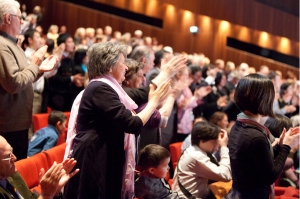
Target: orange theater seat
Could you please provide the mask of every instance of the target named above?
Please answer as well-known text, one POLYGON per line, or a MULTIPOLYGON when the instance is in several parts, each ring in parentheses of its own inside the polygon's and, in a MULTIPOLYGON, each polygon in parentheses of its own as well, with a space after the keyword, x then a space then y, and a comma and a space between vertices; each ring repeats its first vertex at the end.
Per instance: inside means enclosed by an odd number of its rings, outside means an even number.
MULTIPOLYGON (((39 184, 39 173, 41 168, 44 168, 46 172, 49 168, 49 166, 47 160, 47 159, 44 153, 39 153, 26 159, 23 159, 15 162, 16 167, 19 172, 25 181, 27 185, 30 189, 32 189, 36 188, 39 184)), ((39 188, 35 189, 39 192, 40 191, 39 188)))
POLYGON ((45 154, 47 158, 48 165, 50 165, 51 166, 54 162, 55 160, 58 164, 59 163, 63 161, 66 145, 66 143, 62 143, 64 144, 61 144, 45 151, 42 153, 46 153, 45 154))
POLYGON ((36 132, 40 129, 44 127, 48 126, 48 118, 49 114, 47 113, 43 114, 33 114, 33 120, 34 132, 36 132))
POLYGON ((169 145, 170 152, 171 154, 171 159, 174 172, 175 171, 178 161, 182 152, 181 151, 182 142, 175 142, 177 143, 173 143, 169 145))

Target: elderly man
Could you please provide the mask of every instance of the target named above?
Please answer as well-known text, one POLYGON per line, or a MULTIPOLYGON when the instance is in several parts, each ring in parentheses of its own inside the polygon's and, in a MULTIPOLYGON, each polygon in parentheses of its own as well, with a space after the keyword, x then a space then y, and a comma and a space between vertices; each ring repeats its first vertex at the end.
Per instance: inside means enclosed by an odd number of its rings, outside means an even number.
POLYGON ((47 49, 47 46, 40 48, 31 58, 29 65, 23 50, 18 46, 16 37, 20 31, 23 21, 21 16, 20 5, 16 0, 1 0, 0 3, 0 134, 7 139, 14 149, 17 156, 21 159, 27 157, 28 139, 28 130, 31 124, 32 120, 33 92, 33 88, 32 83, 38 79, 44 72, 52 70, 57 64, 57 57, 50 57, 43 62, 43 59, 47 49))
POLYGON ((145 76, 153 67, 154 65, 154 60, 155 58, 153 50, 147 46, 136 46, 138 47, 134 48, 131 54, 130 58, 134 59, 135 60, 143 63, 144 65, 143 70, 145 76))
POLYGON ((5 198, 9 199, 22 198, 26 199, 30 198, 35 199, 45 199, 60 198, 61 193, 60 192, 62 188, 70 178, 79 172, 79 169, 77 169, 71 173, 68 173, 72 170, 76 163, 75 159, 68 159, 61 163, 60 164, 54 163, 50 169, 45 173, 43 169, 41 169, 40 176, 40 183, 42 191, 40 197, 30 191, 25 182, 17 170, 15 166, 16 157, 12 151, 13 149, 7 141, 0 135, 0 198, 5 198))

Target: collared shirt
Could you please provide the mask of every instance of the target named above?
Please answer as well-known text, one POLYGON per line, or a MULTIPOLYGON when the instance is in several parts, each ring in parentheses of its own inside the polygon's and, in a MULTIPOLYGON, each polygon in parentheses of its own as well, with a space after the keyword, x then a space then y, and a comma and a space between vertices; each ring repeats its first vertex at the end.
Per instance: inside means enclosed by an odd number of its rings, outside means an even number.
POLYGON ((0 35, 2 35, 2 36, 7 38, 11 40, 12 41, 17 44, 18 40, 17 38, 13 37, 8 34, 4 32, 0 31, 0 35))
MULTIPOLYGON (((45 79, 43 77, 39 78, 36 82, 33 83, 34 92, 41 94, 42 93, 44 89, 45 79)), ((25 52, 25 55, 29 64, 30 64, 30 61, 31 57, 35 51, 32 48, 28 47, 27 47, 24 52, 25 52)))
POLYGON ((198 197, 202 197, 206 195, 208 191, 208 179, 219 181, 228 181, 232 178, 231 174, 231 170, 229 156, 229 151, 227 147, 221 147, 220 150, 221 160, 219 163, 220 167, 210 161, 210 159, 205 152, 201 150, 198 146, 193 145, 186 149, 184 153, 181 157, 179 161, 174 175, 172 189, 178 193, 180 197, 185 197, 181 191, 178 184, 178 175, 179 175, 180 183, 194 196, 198 197))

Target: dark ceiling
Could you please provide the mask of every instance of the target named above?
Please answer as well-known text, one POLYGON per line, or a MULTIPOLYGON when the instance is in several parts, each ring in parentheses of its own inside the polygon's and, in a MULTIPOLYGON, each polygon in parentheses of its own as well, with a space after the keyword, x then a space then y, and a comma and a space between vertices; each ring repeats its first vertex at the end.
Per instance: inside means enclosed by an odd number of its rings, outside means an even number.
POLYGON ((259 2, 275 8, 291 14, 296 16, 299 17, 299 0, 254 0, 259 2))

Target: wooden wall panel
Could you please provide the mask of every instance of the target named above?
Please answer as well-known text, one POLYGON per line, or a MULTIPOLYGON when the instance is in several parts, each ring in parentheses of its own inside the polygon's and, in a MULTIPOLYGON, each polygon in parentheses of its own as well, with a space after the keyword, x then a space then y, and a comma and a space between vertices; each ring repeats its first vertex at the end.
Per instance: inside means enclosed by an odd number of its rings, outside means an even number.
MULTIPOLYGON (((250 3, 249 0, 241 1, 232 0, 224 1, 217 1, 213 0, 204 2, 200 0, 196 5, 194 0, 183 1, 179 0, 171 3, 167 0, 146 0, 142 1, 138 0, 98 0, 111 5, 118 4, 123 8, 140 13, 147 13, 148 16, 163 18, 163 28, 158 28, 97 11, 72 4, 54 0, 31 0, 31 5, 38 5, 42 6, 44 15, 43 27, 49 27, 50 24, 67 25, 69 33, 74 34, 77 27, 92 27, 96 28, 111 25, 114 30, 133 33, 137 29, 141 29, 146 36, 156 37, 161 44, 172 46, 176 52, 199 53, 204 53, 213 63, 216 58, 221 58, 226 61, 231 60, 238 64, 244 58, 244 62, 249 60, 256 68, 260 67, 257 61, 251 61, 252 57, 247 55, 243 52, 228 53, 226 45, 226 38, 229 37, 235 38, 245 42, 251 43, 290 55, 299 57, 299 43, 288 37, 283 37, 258 30, 260 26, 264 26, 268 29, 281 29, 291 17, 287 14, 277 23, 278 27, 273 25, 272 20, 275 20, 275 16, 278 12, 271 8, 264 7, 258 7, 259 4, 250 3), (199 32, 195 35, 189 34, 189 27, 196 24, 199 28, 199 32), (224 20, 220 20, 211 16, 225 16, 229 19, 238 23, 230 23, 224 20), (190 12, 194 10, 200 11, 210 16, 190 12), (267 33, 267 40, 265 41, 260 38, 267 33), (251 28, 238 24, 247 24, 250 23, 251 28), (267 18, 261 13, 269 12, 267 18), (212 10, 219 13, 213 15, 212 10), (189 10, 183 9, 188 5, 189 10), (229 2, 235 2, 235 4, 227 3, 229 2), (232 8, 236 9, 233 13, 232 8)), ((285 65, 281 65, 277 67, 285 67, 285 65)), ((291 25, 294 21, 289 21, 291 25)), ((289 31, 293 32, 290 27, 289 31)))

